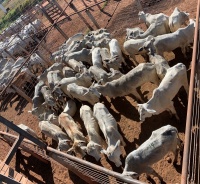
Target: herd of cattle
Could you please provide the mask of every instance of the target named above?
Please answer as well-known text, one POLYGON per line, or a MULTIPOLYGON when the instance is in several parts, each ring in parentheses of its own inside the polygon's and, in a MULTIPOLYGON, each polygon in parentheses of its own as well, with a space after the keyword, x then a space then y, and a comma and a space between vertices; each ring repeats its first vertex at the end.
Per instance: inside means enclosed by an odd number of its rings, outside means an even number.
POLYGON ((22 56, 24 55, 26 49, 27 50, 31 50, 32 46, 37 42, 30 36, 37 33, 42 30, 43 26, 44 27, 42 22, 38 19, 37 19, 32 22, 31 22, 26 25, 21 26, 21 27, 20 31, 16 33, 15 30, 13 30, 11 26, 9 30, 12 32, 6 34, 5 38, 3 35, 4 35, 3 32, 0 36, 1 38, 2 36, 2 40, 0 43, 0 56, 4 58, 9 57, 12 55, 13 57, 22 56), (6 52, 5 50, 6 48, 6 52))
MULTIPOLYGON (((110 33, 105 29, 101 29, 92 31, 85 35, 81 33, 77 33, 66 41, 59 49, 51 55, 51 60, 55 63, 45 70, 38 78, 33 99, 32 113, 38 117, 40 130, 43 134, 58 142, 58 149, 83 156, 87 154, 93 156, 97 161, 101 159, 102 152, 118 167, 122 165, 120 155, 122 154, 120 146, 126 146, 122 136, 119 132, 117 122, 103 102, 101 96, 112 98, 125 96, 130 94, 134 95, 138 105, 138 112, 140 117, 140 121, 144 122, 146 118, 167 110, 174 115, 179 120, 172 101, 182 86, 188 95, 188 82, 187 78, 186 67, 182 62, 170 67, 163 56, 163 52, 168 52, 180 47, 185 57, 187 49, 193 42, 193 38, 195 26, 195 21, 189 18, 189 14, 180 10, 176 7, 172 14, 168 16, 162 13, 153 15, 148 13, 141 12, 138 14, 141 21, 145 22, 148 30, 144 31, 139 28, 127 29, 126 39, 123 45, 124 52, 129 55, 136 66, 126 73, 121 69, 127 65, 119 43, 116 39, 112 38, 110 33), (145 103, 135 89, 147 82, 151 82, 157 85, 153 92, 152 97, 145 103), (83 135, 83 131, 73 117, 78 109, 88 135, 88 139, 83 135), (149 59, 148 63, 138 63, 135 56, 137 53, 149 59), (100 135, 101 131, 107 144, 106 150, 102 145, 102 138, 100 135), (82 104, 79 110, 77 103, 82 104)), ((147 140, 137 149, 127 155, 124 168, 123 175, 135 177, 142 173, 156 173, 150 166, 161 159, 171 150, 174 154, 174 163, 177 159, 177 147, 181 148, 177 129, 171 125, 167 125, 153 131, 151 137, 147 140)), ((32 131, 26 127, 27 131, 32 131)))

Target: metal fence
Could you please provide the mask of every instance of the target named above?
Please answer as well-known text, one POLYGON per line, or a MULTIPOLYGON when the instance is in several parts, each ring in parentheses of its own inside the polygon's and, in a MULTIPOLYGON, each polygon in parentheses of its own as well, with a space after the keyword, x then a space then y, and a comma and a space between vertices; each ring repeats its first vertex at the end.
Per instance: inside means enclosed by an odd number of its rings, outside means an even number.
POLYGON ((182 171, 182 178, 181 183, 184 184, 196 184, 200 183, 200 159, 199 155, 200 151, 200 125, 199 127, 200 119, 200 99, 199 101, 200 95, 200 82, 199 84, 200 76, 200 39, 199 41, 200 35, 199 25, 200 7, 200 1, 198 0, 196 18, 196 23, 194 41, 193 50, 193 54, 191 66, 190 85, 188 103, 187 115, 186 124, 185 138, 184 153, 182 171))

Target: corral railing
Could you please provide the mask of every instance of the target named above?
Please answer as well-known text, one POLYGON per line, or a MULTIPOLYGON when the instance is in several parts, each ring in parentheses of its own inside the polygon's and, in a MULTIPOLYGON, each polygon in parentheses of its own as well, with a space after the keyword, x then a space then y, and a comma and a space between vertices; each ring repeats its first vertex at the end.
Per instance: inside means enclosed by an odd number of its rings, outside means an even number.
POLYGON ((184 152, 183 161, 182 172, 181 183, 184 184, 199 184, 200 182, 200 155, 199 157, 200 149, 200 85, 199 81, 200 79, 200 31, 199 27, 200 7, 200 0, 198 0, 196 18, 195 32, 193 49, 193 53, 191 67, 190 84, 189 93, 188 104, 187 115, 186 124, 185 137, 184 152))

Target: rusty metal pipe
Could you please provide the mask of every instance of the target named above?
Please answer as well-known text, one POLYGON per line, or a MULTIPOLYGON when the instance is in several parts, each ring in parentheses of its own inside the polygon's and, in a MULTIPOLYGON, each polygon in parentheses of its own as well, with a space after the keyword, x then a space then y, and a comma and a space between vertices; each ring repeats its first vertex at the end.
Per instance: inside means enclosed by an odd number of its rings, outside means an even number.
POLYGON ((198 37, 199 20, 200 6, 200 0, 198 0, 197 6, 196 21, 194 39, 193 50, 191 68, 190 81, 189 94, 188 101, 187 116, 186 121, 185 138, 184 153, 183 158, 182 167, 181 184, 186 184, 187 182, 188 171, 189 153, 190 140, 192 119, 192 112, 194 87, 194 80, 196 64, 197 51, 198 37))

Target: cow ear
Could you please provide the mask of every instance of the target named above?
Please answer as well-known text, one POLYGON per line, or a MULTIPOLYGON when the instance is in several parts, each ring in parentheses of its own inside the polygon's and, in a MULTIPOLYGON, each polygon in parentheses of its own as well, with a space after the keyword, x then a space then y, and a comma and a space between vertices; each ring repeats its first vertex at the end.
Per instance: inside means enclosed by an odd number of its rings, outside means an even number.
POLYGON ((76 76, 74 77, 79 78, 81 74, 79 73, 78 73, 74 75, 76 76))
POLYGON ((118 140, 115 145, 114 150, 116 150, 120 145, 120 140, 118 140))
POLYGON ((153 114, 157 112, 153 109, 146 109, 148 113, 149 113, 153 114))
POLYGON ((126 171, 121 174, 123 175, 134 178, 135 179, 139 176, 138 173, 134 172, 127 171, 129 172, 126 171))
POLYGON ((81 146, 81 149, 85 152, 89 151, 88 150, 87 146, 81 146))
POLYGON ((103 149, 100 151, 100 152, 106 155, 107 155, 107 150, 103 149))
POLYGON ((140 52, 144 50, 143 49, 145 48, 141 47, 137 50, 140 52))

